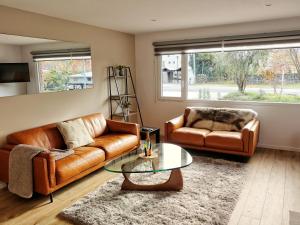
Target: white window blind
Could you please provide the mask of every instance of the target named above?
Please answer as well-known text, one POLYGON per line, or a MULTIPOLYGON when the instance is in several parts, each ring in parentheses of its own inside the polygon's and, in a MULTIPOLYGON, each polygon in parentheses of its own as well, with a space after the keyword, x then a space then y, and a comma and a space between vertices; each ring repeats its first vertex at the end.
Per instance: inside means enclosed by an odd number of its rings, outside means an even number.
POLYGON ((247 35, 231 36, 218 37, 212 38, 194 39, 190 39, 174 41, 155 42, 153 43, 155 55, 160 55, 181 54, 199 52, 210 52, 227 51, 263 49, 268 49, 300 47, 300 31, 288 31, 290 32, 285 32, 267 33, 247 35))
POLYGON ((81 48, 79 49, 65 49, 55 50, 39 51, 35 51, 31 52, 32 56, 34 61, 48 60, 67 59, 71 58, 73 59, 85 57, 89 57, 91 56, 91 52, 90 48, 81 48))

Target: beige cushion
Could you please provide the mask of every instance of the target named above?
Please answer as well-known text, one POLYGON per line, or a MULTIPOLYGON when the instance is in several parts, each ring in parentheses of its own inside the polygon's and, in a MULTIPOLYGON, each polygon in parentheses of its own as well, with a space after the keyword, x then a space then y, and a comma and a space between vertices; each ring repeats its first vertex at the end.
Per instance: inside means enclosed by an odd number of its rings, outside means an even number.
POLYGON ((205 129, 213 131, 237 131, 237 127, 236 129, 235 125, 226 123, 218 122, 211 120, 200 120, 195 123, 194 123, 192 127, 195 128, 201 129, 205 129))
POLYGON ((196 122, 195 122, 192 127, 195 128, 202 129, 213 130, 214 122, 215 121, 209 120, 200 120, 196 122))
POLYGON ((81 119, 72 120, 70 121, 57 123, 57 127, 62 135, 64 139, 64 141, 68 148, 71 149, 87 145, 93 142, 93 140, 84 124, 82 119, 80 118, 81 119))

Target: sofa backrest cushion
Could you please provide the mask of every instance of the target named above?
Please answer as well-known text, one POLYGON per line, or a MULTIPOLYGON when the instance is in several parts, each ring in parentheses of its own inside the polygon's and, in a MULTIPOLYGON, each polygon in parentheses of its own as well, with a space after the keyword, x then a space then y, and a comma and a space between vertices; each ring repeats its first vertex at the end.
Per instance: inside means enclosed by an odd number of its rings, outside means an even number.
POLYGON ((93 114, 82 117, 82 119, 92 138, 94 138, 106 133, 108 130, 105 117, 100 113, 97 113, 93 114))
MULTIPOLYGON (((42 147, 49 149, 55 148, 60 149, 66 149, 67 147, 64 142, 63 138, 55 123, 47 125, 13 133, 7 136, 7 144, 15 145, 22 144, 26 144, 35 146, 42 147)), ((105 117, 100 113, 93 114, 81 117, 92 138, 97 137, 107 132, 108 128, 107 127, 105 117)))
POLYGON ((207 129, 214 131, 239 131, 250 121, 257 117, 257 113, 250 109, 245 109, 223 108, 201 107, 190 107, 185 110, 185 126, 190 127, 198 128, 207 129))
POLYGON ((48 148, 46 149, 57 148, 62 149, 66 148, 64 141, 59 131, 56 126, 56 124, 51 124, 43 126, 26 130, 13 133, 7 136, 7 143, 12 145, 25 144, 41 147, 48 148))

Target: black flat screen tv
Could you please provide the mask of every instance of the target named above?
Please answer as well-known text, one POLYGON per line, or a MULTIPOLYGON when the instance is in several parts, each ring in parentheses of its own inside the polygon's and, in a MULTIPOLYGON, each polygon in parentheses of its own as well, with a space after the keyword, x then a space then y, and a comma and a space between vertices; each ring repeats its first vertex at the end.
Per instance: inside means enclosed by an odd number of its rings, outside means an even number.
POLYGON ((30 82, 30 78, 29 71, 28 63, 0 63, 0 83, 5 83, 24 82, 30 82))

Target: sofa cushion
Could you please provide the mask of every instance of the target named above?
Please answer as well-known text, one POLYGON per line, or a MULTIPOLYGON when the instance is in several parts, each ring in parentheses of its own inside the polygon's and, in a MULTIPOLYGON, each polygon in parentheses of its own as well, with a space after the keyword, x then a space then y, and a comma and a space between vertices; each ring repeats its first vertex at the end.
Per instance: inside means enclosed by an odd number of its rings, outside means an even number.
POLYGON ((82 117, 82 119, 92 138, 98 137, 99 136, 107 132, 108 128, 107 127, 106 120, 103 115, 104 114, 99 113, 95 113, 87 116, 82 117))
POLYGON ((127 151, 131 149, 139 144, 139 140, 137 136, 136 135, 128 134, 115 133, 111 133, 109 134, 103 135, 99 137, 94 139, 94 143, 93 143, 88 146, 98 147, 104 149, 104 150, 106 154, 106 159, 110 159, 127 151))
POLYGON ((62 136, 56 126, 56 124, 51 124, 39 127, 25 130, 13 133, 7 136, 7 143, 12 145, 25 144, 41 147, 48 149, 54 148, 65 149, 66 147, 62 136))
POLYGON ((62 159, 56 161, 56 179, 58 184, 63 182, 94 166, 104 161, 105 161, 105 152, 101 149, 93 147, 80 147, 74 149, 74 154, 73 154, 62 159))
POLYGON ((226 150, 243 151, 243 145, 242 136, 240 132, 220 131, 213 131, 206 136, 205 141, 205 146, 208 147, 222 149, 226 150))
POLYGON ((93 142, 93 140, 82 119, 81 118, 73 120, 64 122, 57 123, 57 127, 61 133, 68 148, 71 149, 80 147, 89 144, 93 142))
POLYGON ((210 133, 210 131, 205 129, 199 129, 187 127, 177 128, 174 132, 173 131, 170 135, 170 137, 171 141, 182 144, 190 145, 203 146, 205 137, 210 133))

